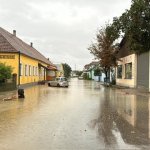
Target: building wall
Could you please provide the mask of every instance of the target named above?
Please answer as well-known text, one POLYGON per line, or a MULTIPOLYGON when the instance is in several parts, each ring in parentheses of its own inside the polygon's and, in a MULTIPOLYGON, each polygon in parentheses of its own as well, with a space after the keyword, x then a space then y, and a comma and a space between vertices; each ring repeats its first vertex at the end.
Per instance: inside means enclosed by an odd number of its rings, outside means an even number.
POLYGON ((51 81, 55 79, 56 75, 56 71, 50 70, 48 70, 47 73, 47 78, 46 76, 47 81, 51 81))
POLYGON ((92 72, 92 80, 97 81, 99 81, 99 76, 95 76, 94 74, 94 70, 92 70, 91 74, 92 72))
MULTIPOLYGON (((18 57, 19 59, 19 54, 17 53, 0 53, 0 63, 4 63, 8 66, 12 66, 13 70, 13 74, 17 74, 18 75, 19 71, 18 73, 19 69, 18 71, 19 61, 18 57)), ((18 83, 18 78, 17 81, 18 83)))
POLYGON ((47 67, 47 64, 44 63, 39 61, 26 56, 21 54, 20 57, 20 70, 19 67, 19 54, 13 53, 0 53, 0 62, 13 67, 13 73, 17 74, 17 86, 19 83, 18 77, 19 73, 19 69, 20 71, 20 82, 21 86, 23 84, 32 83, 40 81, 46 80, 46 70, 43 68, 47 67), (41 65, 41 66, 39 65, 40 63, 41 65))
POLYGON ((132 87, 136 87, 137 77, 137 58, 136 54, 132 54, 125 57, 121 58, 120 57, 120 61, 118 61, 118 65, 122 65, 123 66, 122 71, 122 78, 117 78, 117 67, 116 70, 116 84, 122 86, 132 87), (130 79, 126 79, 125 76, 125 64, 126 64, 128 63, 132 63, 132 78, 130 79))
POLYGON ((39 72, 38 61, 37 61, 26 56, 21 55, 20 60, 21 65, 22 63, 21 73, 20 80, 20 84, 24 84, 28 83, 37 82, 39 81, 39 74, 40 76, 39 72), (33 74, 33 67, 35 68, 34 71, 35 70, 33 74), (29 70, 30 68, 30 72, 29 70))
MULTIPOLYGON (((100 76, 94 76, 94 70, 92 70, 92 79, 96 81, 100 81, 104 82, 104 76, 102 79, 102 75, 100 76)), ((103 73, 102 72, 102 74, 103 74, 103 73)))
POLYGON ((65 75, 64 74, 63 65, 61 64, 55 64, 57 68, 56 75, 56 77, 60 77, 65 75))
POLYGON ((103 72, 100 78, 100 81, 103 82, 104 82, 105 77, 106 77, 104 73, 103 72))
POLYGON ((22 69, 20 70, 21 72, 20 80, 20 84, 24 84, 36 82, 41 81, 46 79, 46 70, 43 68, 48 66, 47 65, 37 60, 31 58, 24 55, 21 55, 20 58, 20 64, 22 64, 22 69), (40 64, 42 65, 39 65, 40 64), (43 66, 45 67, 42 67, 43 66))

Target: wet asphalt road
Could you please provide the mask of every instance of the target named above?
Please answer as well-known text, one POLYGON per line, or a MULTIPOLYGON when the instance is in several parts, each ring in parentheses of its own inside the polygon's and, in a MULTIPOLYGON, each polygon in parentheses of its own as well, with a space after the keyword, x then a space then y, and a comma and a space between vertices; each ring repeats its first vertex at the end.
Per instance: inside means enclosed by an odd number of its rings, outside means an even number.
POLYGON ((36 86, 25 89, 25 94, 26 98, 24 100, 8 101, 0 101, 0 150, 90 150, 113 149, 150 149, 149 142, 150 144, 150 99, 146 96, 140 96, 127 94, 120 90, 104 87, 97 82, 91 81, 84 81, 76 79, 72 79, 69 88, 63 88, 49 87, 46 85, 36 86))

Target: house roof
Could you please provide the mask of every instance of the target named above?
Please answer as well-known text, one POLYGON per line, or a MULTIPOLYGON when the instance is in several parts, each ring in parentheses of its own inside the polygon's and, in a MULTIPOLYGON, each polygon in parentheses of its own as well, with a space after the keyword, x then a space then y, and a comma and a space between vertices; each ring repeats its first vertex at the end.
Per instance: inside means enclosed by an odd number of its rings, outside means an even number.
POLYGON ((98 61, 92 61, 91 63, 87 64, 84 66, 85 68, 93 65, 99 65, 101 63, 98 61))
POLYGON ((89 70, 90 68, 90 67, 99 65, 101 63, 98 61, 93 61, 90 63, 85 65, 84 68, 85 70, 89 70))
POLYGON ((51 70, 56 71, 57 69, 57 67, 53 65, 48 66, 48 69, 51 70))
POLYGON ((100 63, 100 61, 93 61, 89 64, 92 65, 99 65, 100 63))
POLYGON ((13 34, 12 34, 0 27, 0 52, 20 52, 20 53, 35 59, 38 60, 39 60, 47 64, 53 64, 50 61, 34 48, 30 45, 29 45, 17 37, 13 34))
POLYGON ((117 56, 119 58, 125 57, 134 53, 134 51, 133 53, 130 49, 129 42, 126 36, 122 39, 122 40, 119 45, 119 50, 117 56))

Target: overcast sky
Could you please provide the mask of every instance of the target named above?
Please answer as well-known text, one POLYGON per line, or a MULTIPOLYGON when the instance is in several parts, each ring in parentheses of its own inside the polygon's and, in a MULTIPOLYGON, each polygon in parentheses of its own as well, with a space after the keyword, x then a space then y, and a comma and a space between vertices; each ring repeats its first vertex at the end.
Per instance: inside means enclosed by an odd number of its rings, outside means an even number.
POLYGON ((33 46, 45 56, 50 59, 53 63, 59 63, 64 62, 69 64, 74 71, 76 65, 76 69, 82 69, 84 65, 92 61, 93 57, 87 49, 91 42, 95 37, 96 32, 99 27, 104 25, 106 21, 112 22, 113 17, 121 15, 125 10, 130 8, 131 0, 0 0, 0 26, 5 29, 12 33, 12 29, 17 31, 17 36, 27 43, 33 42, 33 46))

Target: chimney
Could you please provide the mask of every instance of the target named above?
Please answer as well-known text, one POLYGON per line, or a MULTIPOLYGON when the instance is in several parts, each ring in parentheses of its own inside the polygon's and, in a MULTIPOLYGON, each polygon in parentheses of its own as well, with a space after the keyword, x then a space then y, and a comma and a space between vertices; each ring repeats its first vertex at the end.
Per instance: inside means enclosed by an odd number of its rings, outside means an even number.
POLYGON ((16 30, 13 30, 13 35, 16 36, 16 30))
POLYGON ((33 43, 31 41, 30 46, 33 47, 33 43))

